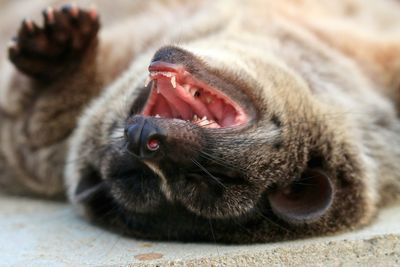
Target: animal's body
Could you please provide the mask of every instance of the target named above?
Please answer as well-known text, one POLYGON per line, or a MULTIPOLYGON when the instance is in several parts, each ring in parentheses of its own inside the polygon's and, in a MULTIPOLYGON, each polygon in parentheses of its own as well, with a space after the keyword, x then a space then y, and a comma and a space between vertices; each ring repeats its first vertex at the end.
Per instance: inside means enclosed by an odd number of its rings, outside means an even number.
MULTIPOLYGON (((1 63, 0 84, 0 185, 7 192, 57 198, 66 192, 72 203, 91 220, 106 227, 138 237, 157 239, 232 242, 262 242, 328 234, 361 227, 371 222, 381 207, 398 202, 400 194, 400 124, 398 112, 400 101, 400 2, 387 0, 297 1, 121 1, 109 8, 109 1, 98 1, 99 12, 72 6, 45 9, 43 27, 29 20, 23 22, 1 63), (107 15, 101 28, 98 13, 107 15)), ((8 36, 18 4, 3 6, 2 41, 8 36)))

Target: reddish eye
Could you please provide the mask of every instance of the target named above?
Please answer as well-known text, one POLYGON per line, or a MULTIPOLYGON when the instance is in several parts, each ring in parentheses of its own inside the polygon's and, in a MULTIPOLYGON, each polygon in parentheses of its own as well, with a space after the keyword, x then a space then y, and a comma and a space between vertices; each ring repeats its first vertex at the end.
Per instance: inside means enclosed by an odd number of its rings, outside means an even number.
POLYGON ((148 140, 147 144, 147 148, 151 151, 155 151, 159 149, 159 140, 153 138, 153 139, 148 140))

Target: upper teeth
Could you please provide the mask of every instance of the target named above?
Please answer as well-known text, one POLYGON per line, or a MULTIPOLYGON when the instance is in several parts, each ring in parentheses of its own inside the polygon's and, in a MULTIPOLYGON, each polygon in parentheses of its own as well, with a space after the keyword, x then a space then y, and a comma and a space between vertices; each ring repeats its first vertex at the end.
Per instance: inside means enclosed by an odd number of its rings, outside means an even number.
POLYGON ((172 76, 170 82, 171 80, 171 83, 174 89, 175 87, 176 89, 176 76, 172 76))
POLYGON ((166 77, 171 77, 175 76, 175 74, 171 72, 161 71, 153 71, 149 74, 153 77, 153 76, 162 75, 166 77))

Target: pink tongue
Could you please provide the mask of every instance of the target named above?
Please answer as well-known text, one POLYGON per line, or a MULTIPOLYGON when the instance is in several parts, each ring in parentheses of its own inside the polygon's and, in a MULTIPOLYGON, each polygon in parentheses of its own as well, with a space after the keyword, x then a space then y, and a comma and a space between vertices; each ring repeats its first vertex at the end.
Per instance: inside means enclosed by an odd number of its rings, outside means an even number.
POLYGON ((235 122, 235 111, 232 107, 228 106, 225 106, 223 111, 224 117, 221 123, 221 126, 224 127, 228 127, 234 124, 235 122))
POLYGON ((207 108, 201 101, 196 99, 179 84, 178 83, 176 88, 177 92, 177 95, 190 106, 200 118, 200 119, 205 116, 210 120, 215 120, 214 118, 207 108))
POLYGON ((217 120, 220 121, 221 121, 223 116, 224 116, 223 111, 224 111, 224 107, 222 101, 223 100, 215 99, 214 100, 212 103, 208 104, 208 108, 212 113, 217 120))
POLYGON ((171 108, 168 103, 168 102, 164 97, 160 96, 158 98, 158 103, 154 106, 154 110, 153 112, 155 116, 157 114, 163 117, 167 117, 168 118, 173 116, 171 108))
MULTIPOLYGON (((163 96, 167 99, 169 106, 173 109, 173 113, 174 113, 178 112, 181 117, 185 120, 189 120, 192 119, 193 115, 190 106, 179 98, 176 93, 176 89, 172 87, 171 83, 170 83, 169 79, 160 79, 157 81, 157 85, 158 89, 163 96)), ((178 117, 175 113, 174 116, 178 117)))

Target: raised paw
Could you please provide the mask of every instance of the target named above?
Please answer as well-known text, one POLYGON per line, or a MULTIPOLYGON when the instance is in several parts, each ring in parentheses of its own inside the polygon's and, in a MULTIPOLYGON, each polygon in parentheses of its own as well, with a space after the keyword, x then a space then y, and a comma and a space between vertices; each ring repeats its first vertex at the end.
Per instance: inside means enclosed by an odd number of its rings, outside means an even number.
POLYGON ((74 5, 66 5, 57 10, 50 7, 43 11, 44 24, 41 28, 34 22, 30 20, 24 20, 21 25, 16 37, 13 38, 8 50, 9 58, 18 69, 26 74, 39 79, 51 79, 56 77, 68 69, 81 61, 85 54, 96 42, 96 37, 100 26, 97 12, 93 9, 87 10, 83 10, 74 5))

